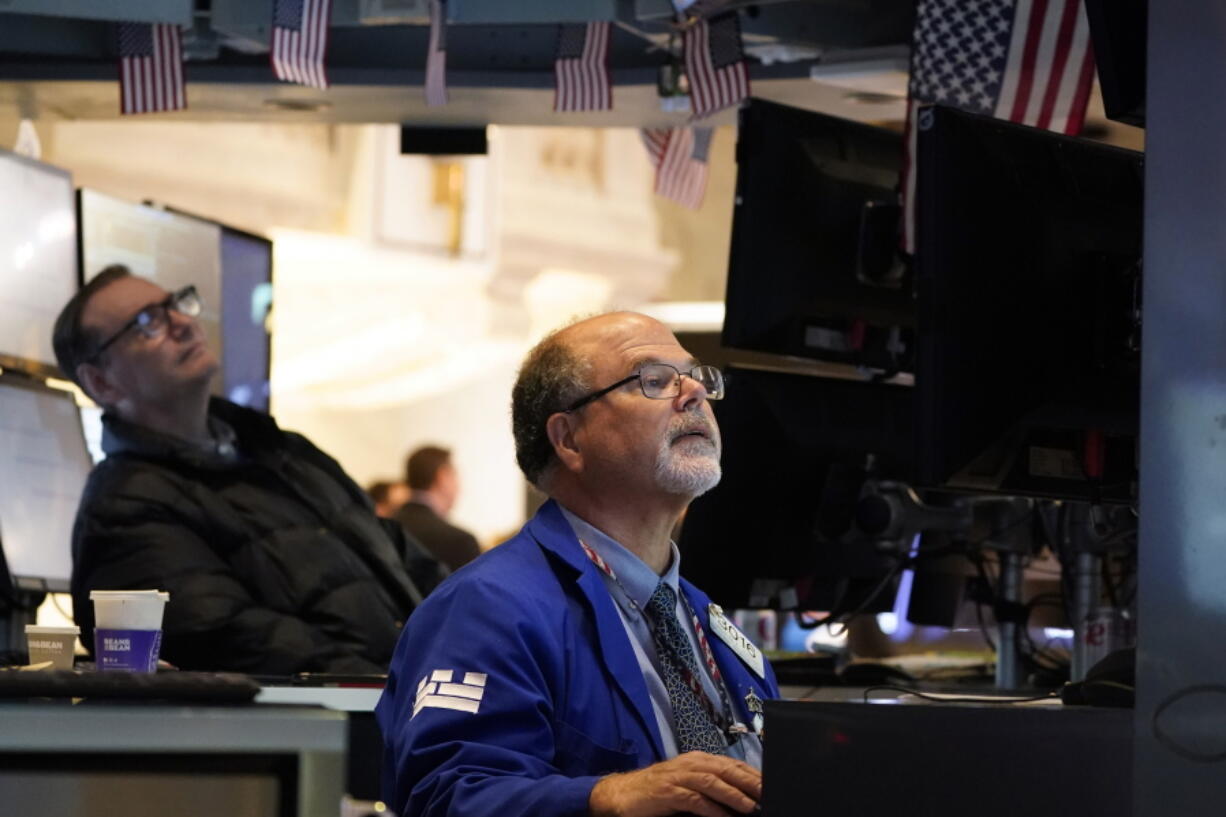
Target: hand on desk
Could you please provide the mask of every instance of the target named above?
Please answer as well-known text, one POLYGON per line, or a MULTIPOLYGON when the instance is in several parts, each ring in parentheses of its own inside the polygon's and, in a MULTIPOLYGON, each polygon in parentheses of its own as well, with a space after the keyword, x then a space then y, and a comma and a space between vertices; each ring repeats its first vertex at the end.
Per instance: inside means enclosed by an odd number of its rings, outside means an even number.
POLYGON ((588 800, 592 817, 661 817, 686 812, 703 817, 727 817, 734 814, 749 814, 757 807, 762 791, 761 772, 742 762, 726 757, 695 751, 628 773, 608 775, 597 782, 588 800))

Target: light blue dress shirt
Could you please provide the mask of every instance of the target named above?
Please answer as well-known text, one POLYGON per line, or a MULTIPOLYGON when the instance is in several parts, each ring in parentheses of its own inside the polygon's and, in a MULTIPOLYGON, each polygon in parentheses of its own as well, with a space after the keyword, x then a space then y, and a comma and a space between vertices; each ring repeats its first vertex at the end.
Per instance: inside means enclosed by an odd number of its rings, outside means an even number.
MULTIPOLYGON (((603 559, 617 577, 617 582, 602 573, 607 588, 617 607, 645 680, 666 756, 673 757, 679 754, 671 704, 664 681, 649 624, 641 613, 661 580, 668 583, 678 598, 675 613, 694 653, 704 691, 719 710, 722 700, 732 701, 726 690, 722 699, 697 643, 693 625, 682 602, 678 583, 680 556, 675 544, 671 544, 672 554, 668 570, 660 577, 636 555, 602 532, 565 508, 558 505, 578 537, 603 559)), ((729 755, 759 769, 762 765, 762 745, 757 735, 748 732, 727 749, 729 755)), ((725 713, 734 718, 736 713, 725 713)))

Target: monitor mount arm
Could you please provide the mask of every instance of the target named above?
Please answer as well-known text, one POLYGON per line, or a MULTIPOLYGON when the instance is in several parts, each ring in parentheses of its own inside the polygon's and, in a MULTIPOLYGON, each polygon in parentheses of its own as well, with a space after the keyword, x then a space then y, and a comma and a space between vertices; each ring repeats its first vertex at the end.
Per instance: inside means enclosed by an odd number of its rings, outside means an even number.
POLYGON ((943 532, 966 535, 977 529, 987 532, 980 540, 980 547, 997 551, 1000 558, 1000 576, 995 610, 998 632, 998 640, 995 682, 999 689, 1017 689, 1021 687, 1021 653, 1018 645, 1019 627, 1024 626, 1025 611, 1022 598, 1022 587, 1025 562, 1032 546, 1031 527, 1026 523, 1034 509, 1034 500, 1004 496, 966 496, 957 498, 950 507, 936 507, 924 503, 910 486, 900 482, 871 480, 865 484, 856 511, 857 525, 885 548, 905 557, 915 536, 922 532, 943 532))

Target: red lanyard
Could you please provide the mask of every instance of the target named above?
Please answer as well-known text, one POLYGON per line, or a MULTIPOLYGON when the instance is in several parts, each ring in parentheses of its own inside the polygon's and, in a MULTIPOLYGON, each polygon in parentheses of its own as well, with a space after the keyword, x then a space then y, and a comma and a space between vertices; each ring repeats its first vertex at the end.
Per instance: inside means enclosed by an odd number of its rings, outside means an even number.
POLYGON ((701 682, 689 668, 689 663, 680 656, 676 656, 674 651, 659 635, 656 627, 650 625, 652 618, 645 613, 621 583, 612 569, 585 541, 579 540, 584 551, 590 560, 617 585, 635 611, 647 621, 658 651, 665 650, 674 654, 678 668, 689 687, 705 708, 717 728, 723 733, 739 733, 747 731, 742 724, 730 722, 731 707, 726 697, 720 673, 698 617, 691 607, 683 592, 678 594, 688 613, 700 648, 723 705, 724 713, 718 712, 703 688, 701 682))

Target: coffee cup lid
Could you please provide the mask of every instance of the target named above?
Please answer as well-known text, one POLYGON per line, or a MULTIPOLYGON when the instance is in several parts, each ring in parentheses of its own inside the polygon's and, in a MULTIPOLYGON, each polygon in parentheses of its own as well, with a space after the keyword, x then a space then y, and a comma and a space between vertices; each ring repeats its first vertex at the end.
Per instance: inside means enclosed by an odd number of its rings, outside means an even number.
POLYGON ((33 625, 29 624, 24 627, 27 634, 56 635, 80 635, 80 628, 77 626, 51 626, 33 625))
POLYGON ((156 590, 90 590, 90 600, 150 600, 156 598, 164 602, 169 600, 169 593, 156 590))

